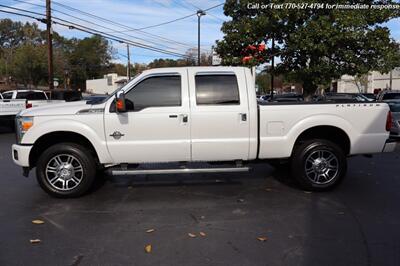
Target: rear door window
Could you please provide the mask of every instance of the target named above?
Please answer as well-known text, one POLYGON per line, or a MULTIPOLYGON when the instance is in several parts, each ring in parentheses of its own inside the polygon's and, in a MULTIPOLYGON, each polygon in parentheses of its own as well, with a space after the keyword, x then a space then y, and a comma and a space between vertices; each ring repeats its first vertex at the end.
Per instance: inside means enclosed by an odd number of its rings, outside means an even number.
POLYGON ((205 75, 201 74, 195 76, 196 93, 196 101, 197 105, 239 105, 240 103, 238 84, 236 76, 233 74, 227 74, 205 75))
POLYGON ((18 92, 17 95, 16 99, 20 99, 35 100, 46 100, 46 97, 44 93, 42 92, 29 91, 25 91, 23 92, 18 92))

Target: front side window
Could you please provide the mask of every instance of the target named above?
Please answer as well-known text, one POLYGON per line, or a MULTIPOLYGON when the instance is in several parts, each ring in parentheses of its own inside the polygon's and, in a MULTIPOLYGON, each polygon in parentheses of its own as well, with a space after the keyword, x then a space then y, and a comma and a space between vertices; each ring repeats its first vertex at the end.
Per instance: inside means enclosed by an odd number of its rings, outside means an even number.
POLYGON ((129 103, 133 103, 133 110, 135 111, 139 111, 146 108, 153 107, 162 107, 181 106, 181 77, 178 75, 173 75, 169 76, 158 76, 150 77, 144 80, 139 83, 124 96, 127 101, 127 106, 128 110, 132 110, 129 103))
POLYGON ((197 105, 236 105, 240 104, 238 85, 236 76, 233 74, 221 74, 219 75, 196 75, 195 79, 196 89, 196 101, 197 105))

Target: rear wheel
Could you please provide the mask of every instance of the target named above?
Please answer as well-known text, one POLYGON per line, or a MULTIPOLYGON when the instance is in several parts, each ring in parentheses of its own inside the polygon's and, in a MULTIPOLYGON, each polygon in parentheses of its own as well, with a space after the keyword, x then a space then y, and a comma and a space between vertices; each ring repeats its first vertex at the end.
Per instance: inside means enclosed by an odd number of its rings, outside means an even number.
POLYGON ((62 143, 50 147, 42 153, 38 160, 36 168, 36 173, 38 182, 43 189, 52 196, 65 198, 72 197, 77 197, 82 195, 88 191, 93 185, 96 175, 96 163, 91 153, 86 150, 83 146, 71 143, 62 143))
POLYGON ((296 146, 293 153, 291 168, 292 175, 303 189, 314 191, 324 191, 332 189, 342 181, 347 171, 347 164, 346 157, 343 151, 339 146, 332 142, 327 140, 308 140, 296 146))

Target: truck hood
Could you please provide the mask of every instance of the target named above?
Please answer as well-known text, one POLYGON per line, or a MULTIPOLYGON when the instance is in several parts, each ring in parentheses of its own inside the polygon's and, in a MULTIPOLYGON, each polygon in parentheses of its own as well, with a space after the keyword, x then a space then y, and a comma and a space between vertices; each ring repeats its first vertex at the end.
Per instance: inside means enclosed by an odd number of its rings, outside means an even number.
POLYGON ((60 103, 50 104, 40 107, 35 107, 24 110, 20 112, 19 116, 45 116, 68 115, 72 115, 76 114, 81 111, 87 111, 95 107, 96 109, 100 108, 104 108, 104 104, 100 104, 92 105, 87 104, 86 101, 79 101, 75 102, 60 103))

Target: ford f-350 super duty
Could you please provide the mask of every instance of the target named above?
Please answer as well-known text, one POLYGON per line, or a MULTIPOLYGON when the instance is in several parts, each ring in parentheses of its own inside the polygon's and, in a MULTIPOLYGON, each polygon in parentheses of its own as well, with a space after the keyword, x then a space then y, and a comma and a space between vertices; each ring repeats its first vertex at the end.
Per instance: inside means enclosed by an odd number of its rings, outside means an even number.
POLYGON ((369 103, 275 103, 257 104, 254 79, 249 69, 241 67, 185 67, 146 70, 106 99, 96 103, 76 102, 45 106, 22 111, 16 119, 18 143, 12 146, 12 156, 15 163, 23 167, 24 175, 28 175, 30 170, 36 167, 37 180, 44 190, 52 195, 60 197, 77 197, 88 191, 95 180, 99 170, 115 175, 222 172, 247 171, 246 163, 253 160, 272 162, 286 160, 293 176, 302 188, 317 191, 330 189, 340 183, 346 172, 346 157, 358 154, 369 154, 394 151, 397 143, 389 138, 391 118, 388 104, 379 102, 369 103), (179 167, 158 167, 164 163, 176 162, 179 167), (156 163, 154 168, 136 166, 144 163, 156 163), (194 162, 206 162, 209 167, 194 162))

